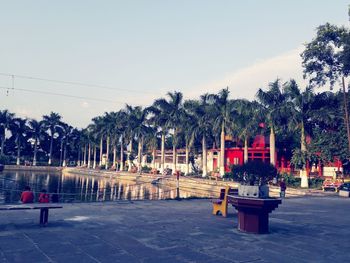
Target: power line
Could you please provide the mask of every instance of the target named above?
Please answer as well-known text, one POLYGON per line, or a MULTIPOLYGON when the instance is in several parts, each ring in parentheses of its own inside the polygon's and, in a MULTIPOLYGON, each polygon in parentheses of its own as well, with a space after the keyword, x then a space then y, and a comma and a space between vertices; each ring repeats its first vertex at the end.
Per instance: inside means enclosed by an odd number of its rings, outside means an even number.
POLYGON ((121 88, 113 88, 108 86, 91 84, 87 83, 79 82, 67 81, 42 78, 28 76, 11 74, 3 73, 0 72, 0 75, 10 77, 13 79, 16 77, 17 78, 27 79, 32 80, 44 81, 56 83, 72 85, 80 86, 91 87, 100 88, 110 90, 122 91, 134 93, 140 93, 140 92, 149 94, 156 95, 155 93, 149 92, 142 90, 123 89, 121 88))
MULTIPOLYGON (((66 97, 78 99, 92 100, 95 101, 112 103, 125 104, 125 102, 109 100, 96 98, 81 96, 72 95, 60 93, 51 92, 36 90, 25 89, 19 88, 12 88, 12 90, 22 91, 26 92, 42 94, 49 95, 66 97)), ((0 86, 0 89, 8 90, 11 89, 10 87, 6 87, 0 86)))

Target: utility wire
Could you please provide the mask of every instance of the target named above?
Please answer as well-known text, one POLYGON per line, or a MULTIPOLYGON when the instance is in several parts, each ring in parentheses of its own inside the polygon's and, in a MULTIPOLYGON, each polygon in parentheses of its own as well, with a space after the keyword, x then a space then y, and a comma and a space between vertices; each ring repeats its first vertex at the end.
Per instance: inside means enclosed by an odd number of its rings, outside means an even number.
MULTIPOLYGON (((125 104, 125 102, 109 100, 96 98, 80 96, 66 94, 60 93, 50 92, 46 91, 34 90, 19 88, 12 88, 13 91, 14 90, 27 92, 34 93, 48 95, 59 96, 72 98, 79 99, 91 100, 95 101, 112 103, 123 104, 125 104)), ((8 90, 11 89, 10 87, 6 87, 0 86, 0 89, 8 90)))
POLYGON ((160 95, 155 93, 144 91, 146 90, 135 90, 129 89, 115 88, 102 85, 98 85, 80 82, 67 81, 61 80, 57 80, 42 78, 27 76, 11 74, 3 73, 0 72, 0 75, 5 76, 11 77, 12 79, 17 78, 27 79, 32 80, 44 81, 57 83, 64 84, 80 86, 91 87, 100 88, 109 90, 113 90, 129 92, 141 94, 146 94, 144 93, 156 95, 160 95))

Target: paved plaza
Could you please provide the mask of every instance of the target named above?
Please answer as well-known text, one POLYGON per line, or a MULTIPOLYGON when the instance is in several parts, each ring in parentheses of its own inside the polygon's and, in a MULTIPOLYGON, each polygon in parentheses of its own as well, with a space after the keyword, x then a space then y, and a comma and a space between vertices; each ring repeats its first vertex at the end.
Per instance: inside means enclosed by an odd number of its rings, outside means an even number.
POLYGON ((350 262, 350 199, 343 199, 336 197, 305 197, 284 199, 282 205, 270 215, 270 234, 258 235, 241 233, 237 229, 237 214, 231 206, 229 218, 211 215, 211 200, 149 201, 78 204, 64 204, 64 208, 50 211, 49 226, 43 228, 38 225, 39 211, 0 211, 0 262, 80 262, 239 262, 350 262))

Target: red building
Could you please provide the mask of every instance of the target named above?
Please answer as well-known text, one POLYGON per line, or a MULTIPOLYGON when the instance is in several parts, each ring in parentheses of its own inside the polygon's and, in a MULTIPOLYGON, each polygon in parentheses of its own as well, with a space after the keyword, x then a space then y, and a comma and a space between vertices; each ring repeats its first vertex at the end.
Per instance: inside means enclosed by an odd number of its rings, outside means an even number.
MULTIPOLYGON (((226 136, 225 141, 225 171, 230 171, 231 165, 242 165, 244 162, 244 147, 240 141, 236 140, 229 136, 226 136)), ((270 149, 268 143, 268 139, 261 135, 257 135, 254 139, 253 143, 248 146, 248 161, 258 160, 263 162, 270 163, 270 149)), ((212 159, 212 168, 214 172, 219 166, 219 155, 220 149, 213 149, 209 151, 209 156, 208 160, 212 159)), ((276 167, 278 167, 278 162, 276 162, 276 167)), ((275 159, 277 161, 277 153, 275 159)))

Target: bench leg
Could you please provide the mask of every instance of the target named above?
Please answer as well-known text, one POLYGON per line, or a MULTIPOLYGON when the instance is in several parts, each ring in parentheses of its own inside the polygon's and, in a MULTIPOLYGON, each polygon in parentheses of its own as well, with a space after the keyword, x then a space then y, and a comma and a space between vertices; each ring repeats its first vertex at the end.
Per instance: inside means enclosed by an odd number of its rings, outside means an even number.
POLYGON ((40 225, 46 225, 48 223, 48 219, 49 209, 47 208, 41 208, 40 211, 40 225))

